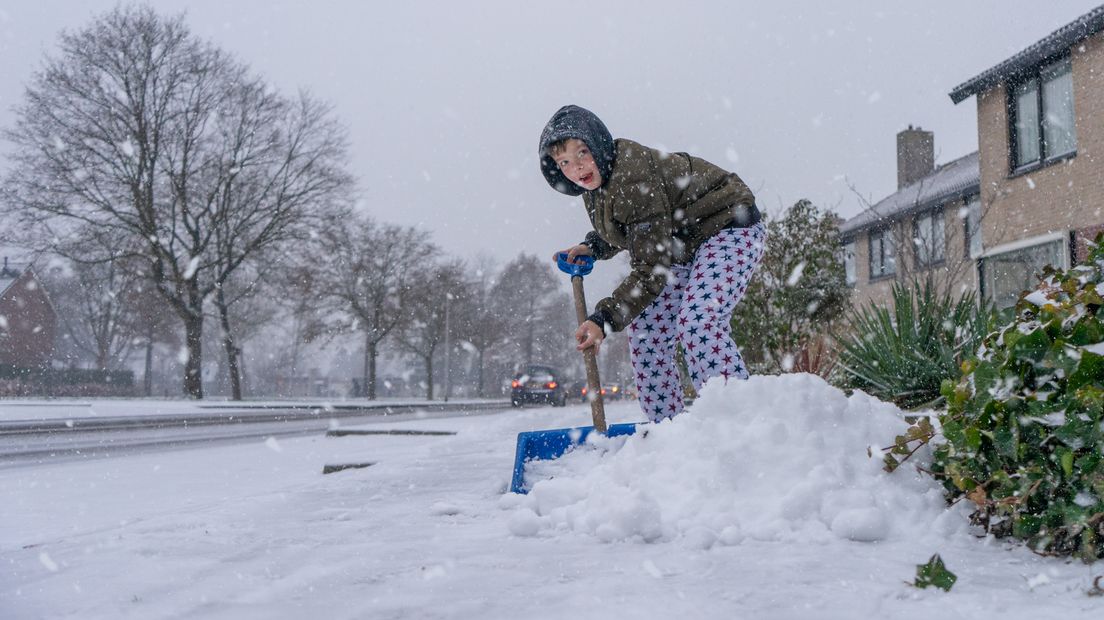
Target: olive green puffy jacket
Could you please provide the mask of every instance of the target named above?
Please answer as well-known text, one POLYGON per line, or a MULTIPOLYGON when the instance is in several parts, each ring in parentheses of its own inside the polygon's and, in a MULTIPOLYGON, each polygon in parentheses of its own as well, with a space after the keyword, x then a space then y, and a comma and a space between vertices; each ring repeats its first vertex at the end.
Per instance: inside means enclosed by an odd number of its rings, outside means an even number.
POLYGON ((584 203, 594 229, 584 241, 597 259, 608 259, 623 250, 629 251, 631 272, 611 294, 597 303, 594 317, 600 317, 612 331, 621 331, 659 295, 667 284, 670 265, 689 263, 697 250, 707 239, 729 226, 745 227, 754 225, 761 219, 752 192, 738 176, 697 157, 682 153, 665 153, 626 139, 616 139, 612 174, 602 187, 584 194, 584 203))

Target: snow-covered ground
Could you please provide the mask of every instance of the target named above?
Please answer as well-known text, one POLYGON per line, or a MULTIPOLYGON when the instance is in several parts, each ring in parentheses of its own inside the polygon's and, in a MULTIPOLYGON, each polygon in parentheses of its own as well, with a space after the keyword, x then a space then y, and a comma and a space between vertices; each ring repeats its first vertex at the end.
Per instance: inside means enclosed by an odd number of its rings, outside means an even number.
MULTIPOLYGON (((507 494, 517 432, 587 423, 587 407, 526 409, 493 415, 374 424, 369 427, 456 431, 454 436, 361 436, 276 440, 0 471, 0 618, 938 618, 1099 618, 1104 598, 1086 595, 1104 568, 1039 557, 1019 547, 974 537, 965 523, 965 508, 945 509, 935 484, 906 467, 889 476, 865 453, 868 446, 888 446, 903 425, 895 409, 858 393, 850 399, 812 376, 794 375, 710 385, 688 414, 629 438, 579 450, 545 469, 528 496, 507 494), (950 593, 911 588, 916 566, 938 552, 959 580, 950 593), (322 465, 365 462, 375 465, 322 476, 322 465)), ((635 404, 608 405, 613 422, 639 420, 635 404)))

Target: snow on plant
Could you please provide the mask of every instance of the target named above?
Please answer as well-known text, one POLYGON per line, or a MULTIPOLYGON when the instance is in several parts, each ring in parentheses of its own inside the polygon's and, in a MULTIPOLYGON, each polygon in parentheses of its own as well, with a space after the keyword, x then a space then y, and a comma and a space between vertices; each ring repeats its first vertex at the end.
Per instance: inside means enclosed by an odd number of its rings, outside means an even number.
POLYGON ((1104 442, 1104 356, 1099 346, 1104 340, 1104 319, 1098 312, 1104 301, 1099 284, 1104 283, 1104 251, 1098 240, 1086 263, 1064 273, 1047 267, 1040 289, 1021 298, 1015 309, 1015 318, 1002 329, 987 336, 976 357, 963 362, 961 379, 945 381, 942 390, 949 404, 946 413, 938 416, 938 432, 925 418, 902 435, 886 457, 887 468, 894 469, 922 444, 932 441, 935 447, 931 473, 943 482, 949 502, 966 498, 976 505, 972 520, 997 537, 1010 536, 1024 540, 1035 552, 1051 555, 1075 555, 1088 562, 1104 557, 1104 460, 1101 453, 1104 442))
POLYGON ((826 343, 850 302, 850 293, 840 252, 838 226, 833 212, 817 207, 807 200, 799 200, 778 218, 764 217, 767 233, 765 255, 741 302, 735 308, 732 319, 733 335, 754 371, 770 373, 800 371, 828 374, 835 361, 826 343))

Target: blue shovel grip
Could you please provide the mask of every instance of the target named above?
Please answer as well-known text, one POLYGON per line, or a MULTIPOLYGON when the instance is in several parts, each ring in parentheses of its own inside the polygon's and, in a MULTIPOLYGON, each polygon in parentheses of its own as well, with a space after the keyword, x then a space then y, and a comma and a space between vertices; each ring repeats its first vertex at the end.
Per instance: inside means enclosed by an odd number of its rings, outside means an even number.
POLYGON ((574 263, 568 261, 566 252, 557 253, 557 265, 561 271, 572 276, 578 276, 582 277, 587 275, 592 271, 594 263, 594 257, 586 255, 577 255, 574 263))

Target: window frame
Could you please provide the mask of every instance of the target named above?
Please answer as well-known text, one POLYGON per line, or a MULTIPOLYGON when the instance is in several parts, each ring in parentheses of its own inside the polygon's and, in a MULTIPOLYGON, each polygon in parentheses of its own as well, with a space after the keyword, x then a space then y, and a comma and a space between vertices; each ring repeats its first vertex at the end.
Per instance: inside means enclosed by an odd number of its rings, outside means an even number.
POLYGON ((928 269, 942 265, 946 262, 946 226, 944 205, 937 206, 917 213, 912 219, 913 258, 917 267, 928 269), (920 237, 920 226, 923 219, 931 222, 931 228, 934 233, 935 228, 934 224, 938 219, 942 233, 941 252, 939 256, 925 260, 921 256, 921 244, 915 243, 920 237))
POLYGON ((857 256, 856 252, 857 246, 856 240, 852 238, 841 242, 842 261, 844 266, 845 276, 845 283, 849 286, 853 287, 857 285, 858 281, 858 271, 857 256))
POLYGON ((887 266, 886 242, 893 243, 893 233, 891 224, 872 229, 868 234, 868 256, 869 278, 871 282, 888 279, 896 277, 896 259, 898 255, 895 246, 891 255, 895 258, 891 266, 887 266), (879 241, 877 257, 880 267, 876 272, 875 268, 875 258, 874 246, 876 237, 879 241))
POLYGON ((963 257, 967 259, 980 258, 985 251, 984 240, 982 233, 982 223, 983 215, 981 207, 981 199, 979 194, 972 194, 964 198, 962 208, 966 211, 966 215, 963 219, 964 247, 964 253, 963 257), (976 205, 977 217, 977 223, 976 230, 972 231, 970 226, 971 212, 971 205, 976 205), (972 247, 973 239, 973 234, 977 234, 979 248, 977 252, 974 252, 972 247))
POLYGON ((1039 169, 1076 156, 1077 146, 1076 111, 1074 107, 1074 92, 1071 84, 1070 101, 1073 148, 1063 153, 1053 154, 1048 153, 1045 129, 1045 120, 1047 112, 1044 106, 1044 76, 1051 74, 1052 78, 1062 74, 1053 75, 1055 66, 1061 63, 1067 64, 1071 82, 1073 71, 1071 54, 1067 52, 1049 58, 1025 73, 1008 82, 1006 88, 1009 176, 1016 176, 1039 169), (1017 129, 1019 106, 1017 91, 1022 85, 1031 81, 1035 82, 1035 98, 1036 116, 1034 120, 1037 137, 1038 158, 1025 163, 1019 162, 1019 133, 1017 129))
MULTIPOLYGON (((985 261, 1004 255, 1060 242, 1060 252, 1061 264, 1053 266, 1059 269, 1069 269, 1072 264, 1070 234, 1067 230, 1058 232, 1019 240, 991 248, 976 257, 976 263, 979 298, 997 302, 992 296, 992 284, 985 278, 985 261)), ((1006 308, 1012 306, 1000 306, 1006 308)))

